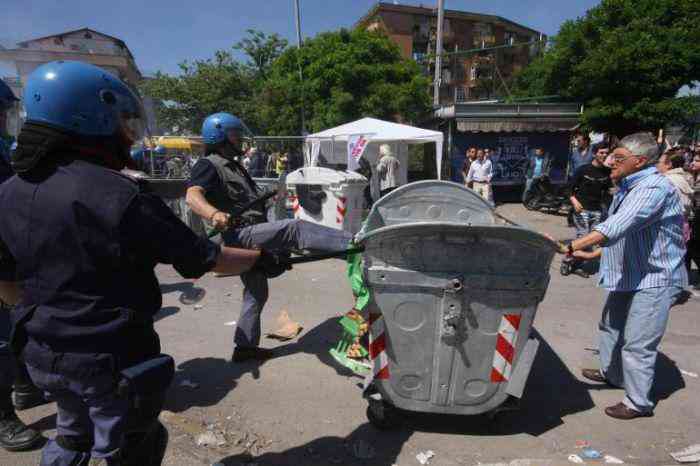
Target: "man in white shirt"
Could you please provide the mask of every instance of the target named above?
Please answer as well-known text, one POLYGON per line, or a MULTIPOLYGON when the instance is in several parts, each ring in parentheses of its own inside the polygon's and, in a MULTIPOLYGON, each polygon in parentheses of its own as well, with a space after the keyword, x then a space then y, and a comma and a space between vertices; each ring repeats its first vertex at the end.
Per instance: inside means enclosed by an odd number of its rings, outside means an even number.
POLYGON ((472 182, 474 191, 487 201, 491 203, 491 190, 492 168, 492 164, 490 160, 485 158, 484 150, 477 150, 477 158, 471 165, 467 177, 467 183, 472 182))
POLYGON ((381 144, 379 150, 380 158, 377 167, 377 172, 379 176, 380 188, 380 192, 381 196, 386 195, 398 186, 398 180, 400 164, 399 160, 394 156, 390 144, 381 144))

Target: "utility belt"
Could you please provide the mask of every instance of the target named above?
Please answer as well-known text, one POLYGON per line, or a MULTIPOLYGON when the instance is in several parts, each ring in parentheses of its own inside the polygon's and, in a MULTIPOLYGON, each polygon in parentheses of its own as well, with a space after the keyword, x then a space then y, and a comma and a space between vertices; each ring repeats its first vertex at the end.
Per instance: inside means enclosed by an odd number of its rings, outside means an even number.
POLYGON ((28 337, 24 327, 34 314, 37 307, 33 306, 22 310, 15 322, 10 340, 11 347, 17 356, 22 355, 26 363, 43 372, 59 374, 78 379, 83 379, 103 375, 113 375, 117 381, 117 390, 120 395, 132 397, 138 406, 139 399, 151 397, 155 393, 161 393, 166 391, 174 376, 174 361, 171 356, 163 354, 153 356, 124 368, 118 354, 106 353, 90 353, 56 352, 49 347, 28 337))

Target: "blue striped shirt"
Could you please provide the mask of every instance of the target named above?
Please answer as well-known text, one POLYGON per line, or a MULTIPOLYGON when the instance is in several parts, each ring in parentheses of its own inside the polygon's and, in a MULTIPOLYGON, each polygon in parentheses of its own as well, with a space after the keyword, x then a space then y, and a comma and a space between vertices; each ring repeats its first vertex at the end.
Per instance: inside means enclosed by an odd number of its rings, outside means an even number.
POLYGON ((612 202, 607 220, 593 228, 606 237, 602 252, 599 286, 612 291, 632 291, 649 288, 672 286, 686 287, 689 282, 684 262, 686 248, 683 237, 683 211, 680 199, 673 185, 652 166, 624 178, 612 202))

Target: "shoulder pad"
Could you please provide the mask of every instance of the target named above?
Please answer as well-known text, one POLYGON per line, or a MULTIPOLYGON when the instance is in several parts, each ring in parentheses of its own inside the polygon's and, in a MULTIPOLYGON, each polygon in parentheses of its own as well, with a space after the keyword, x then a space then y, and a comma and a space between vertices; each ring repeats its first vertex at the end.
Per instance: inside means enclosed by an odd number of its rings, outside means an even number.
POLYGON ((147 193, 151 191, 148 176, 145 172, 136 170, 128 169, 123 169, 120 173, 120 175, 137 185, 141 193, 147 193))

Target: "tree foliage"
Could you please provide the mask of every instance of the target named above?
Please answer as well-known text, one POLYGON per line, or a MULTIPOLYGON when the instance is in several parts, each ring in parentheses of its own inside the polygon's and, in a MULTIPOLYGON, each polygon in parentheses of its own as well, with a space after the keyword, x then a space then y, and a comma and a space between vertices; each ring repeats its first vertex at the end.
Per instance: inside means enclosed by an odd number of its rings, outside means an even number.
POLYGON ((255 103, 256 97, 272 63, 277 59, 287 46, 287 41, 276 34, 267 35, 256 30, 247 30, 248 36, 233 46, 233 50, 243 51, 248 58, 247 62, 240 63, 231 51, 223 50, 214 52, 214 58, 180 63, 180 75, 170 75, 158 72, 154 78, 145 81, 141 88, 144 93, 161 102, 156 108, 156 115, 161 126, 177 133, 199 133, 203 119, 210 114, 218 112, 228 112, 243 118, 252 129, 259 130, 261 126, 255 103))
POLYGON ((655 130, 670 123, 683 123, 697 113, 698 109, 693 99, 676 97, 680 88, 686 85, 692 86, 700 77, 700 3, 696 0, 602 0, 600 5, 588 11, 584 17, 563 23, 551 47, 518 76, 515 91, 518 96, 560 95, 562 99, 582 102, 585 106, 582 123, 590 129, 623 134, 638 130, 655 130))
POLYGON ((273 65, 260 97, 262 119, 273 134, 299 134, 301 125, 299 109, 303 98, 306 117, 306 129, 311 132, 334 126, 367 116, 397 121, 416 122, 427 113, 430 105, 428 92, 429 82, 414 61, 403 59, 397 46, 384 35, 360 30, 342 31, 323 33, 305 42, 302 49, 291 48, 284 52, 273 65), (300 60, 304 78, 302 85, 298 74, 300 60))
POLYGON ((226 111, 238 115, 245 114, 251 95, 251 77, 245 68, 233 58, 232 53, 225 51, 217 51, 212 59, 184 62, 179 65, 182 74, 174 76, 158 72, 154 78, 145 81, 142 86, 142 91, 147 95, 161 101, 162 105, 156 106, 156 115, 160 125, 177 133, 199 133, 202 121, 207 115, 221 111, 226 111))
POLYGON ((303 98, 307 121, 307 130, 316 131, 366 116, 370 116, 397 121, 416 122, 429 111, 429 81, 422 75, 417 63, 402 58, 398 49, 386 36, 362 31, 344 31, 325 33, 306 41, 302 49, 287 47, 287 42, 276 34, 267 35, 250 29, 247 37, 233 47, 246 53, 247 62, 238 62, 231 51, 217 51, 212 59, 180 63, 181 74, 177 75, 158 74, 143 84, 144 93, 163 103, 155 108, 161 126, 179 133, 198 133, 202 120, 211 113, 225 111, 240 116, 258 134, 283 135, 299 135, 301 130, 301 107, 303 98), (302 86, 299 76, 299 58, 303 66, 304 82, 302 86))
POLYGON ((259 30, 247 29, 248 36, 235 45, 234 49, 243 51, 249 58, 249 63, 246 64, 251 70, 255 78, 261 79, 265 79, 273 62, 282 54, 287 47, 288 41, 275 33, 267 35, 259 30))

